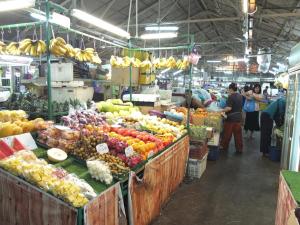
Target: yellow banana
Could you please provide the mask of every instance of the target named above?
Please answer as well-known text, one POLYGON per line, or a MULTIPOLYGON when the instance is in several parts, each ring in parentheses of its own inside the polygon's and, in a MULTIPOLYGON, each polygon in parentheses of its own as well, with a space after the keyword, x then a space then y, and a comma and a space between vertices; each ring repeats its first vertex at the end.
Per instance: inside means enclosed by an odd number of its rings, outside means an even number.
POLYGON ((56 39, 59 44, 62 45, 66 45, 66 43, 64 39, 60 37, 57 37, 56 39))

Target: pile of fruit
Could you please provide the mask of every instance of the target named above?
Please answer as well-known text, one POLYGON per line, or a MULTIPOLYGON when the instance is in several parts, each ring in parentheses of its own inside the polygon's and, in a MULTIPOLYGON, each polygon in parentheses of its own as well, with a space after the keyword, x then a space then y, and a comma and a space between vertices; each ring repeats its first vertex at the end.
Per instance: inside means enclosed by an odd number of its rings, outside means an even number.
POLYGON ((104 132, 95 130, 93 132, 89 133, 83 133, 82 131, 78 141, 68 146, 67 145, 66 151, 69 152, 77 157, 81 159, 86 160, 92 157, 96 157, 98 154, 96 147, 98 144, 106 142, 107 138, 108 137, 102 133, 104 132))
POLYGON ((23 150, 16 153, 12 156, 6 158, 0 161, 0 166, 6 170, 18 176, 22 177, 29 182, 45 190, 50 192, 57 197, 61 198, 75 207, 82 207, 88 202, 88 198, 83 193, 80 187, 74 182, 68 179, 63 179, 67 174, 66 170, 62 173, 58 171, 58 169, 50 165, 44 160, 38 159, 32 151, 23 150))
POLYGON ((191 116, 192 124, 200 126, 204 125, 205 118, 208 116, 208 112, 204 109, 200 108, 198 108, 195 112, 191 114, 191 116))
POLYGON ((52 126, 48 128, 49 129, 39 131, 38 134, 38 141, 43 144, 47 145, 49 147, 54 148, 58 148, 67 151, 71 145, 75 142, 79 140, 80 136, 80 132, 75 130, 67 130, 59 129, 59 127, 53 126, 52 126))
POLYGON ((63 125, 75 130, 79 130, 83 129, 86 125, 97 126, 105 126, 107 125, 105 117, 98 113, 92 110, 77 110, 73 112, 68 116, 63 116, 61 119, 63 123, 63 125))
POLYGON ((12 111, 4 110, 0 112, 0 138, 30 132, 41 130, 48 128, 52 123, 51 122, 47 122, 40 118, 38 118, 34 120, 29 121, 25 112, 21 110, 12 111))
MULTIPOLYGON (((12 95, 9 100, 5 103, 5 107, 11 110, 23 110, 29 114, 47 114, 48 112, 48 101, 29 92, 28 93, 22 94, 12 94, 12 95)), ((54 113, 68 112, 71 106, 76 109, 77 108, 82 106, 79 100, 77 99, 73 99, 75 100, 69 99, 71 100, 67 100, 64 102, 59 102, 53 101, 52 104, 52 108, 54 113)))

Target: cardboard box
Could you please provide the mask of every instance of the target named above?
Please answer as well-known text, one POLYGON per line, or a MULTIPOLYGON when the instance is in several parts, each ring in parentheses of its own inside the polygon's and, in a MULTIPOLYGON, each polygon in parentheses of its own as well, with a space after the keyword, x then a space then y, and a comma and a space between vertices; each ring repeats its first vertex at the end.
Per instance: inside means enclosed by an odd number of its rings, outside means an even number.
POLYGON ((139 106, 140 111, 144 114, 149 114, 147 113, 151 110, 155 110, 160 111, 161 109, 159 108, 161 108, 160 104, 158 104, 154 106, 139 106))
MULTIPOLYGON (((111 74, 111 83, 113 84, 125 86, 130 86, 130 68, 118 68, 112 67, 111 74)), ((132 67, 132 86, 137 86, 139 82, 139 69, 134 67, 132 67)))
POLYGON ((73 64, 71 63, 51 63, 51 81, 73 81, 73 64))

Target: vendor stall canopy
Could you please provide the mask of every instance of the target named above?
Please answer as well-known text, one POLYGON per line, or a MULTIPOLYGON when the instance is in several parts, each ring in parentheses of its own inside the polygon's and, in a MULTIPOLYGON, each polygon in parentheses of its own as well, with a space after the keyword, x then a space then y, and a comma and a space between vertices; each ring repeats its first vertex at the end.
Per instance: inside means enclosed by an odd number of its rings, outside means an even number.
MULTIPOLYGON (((254 64, 259 49, 264 48, 269 50, 272 57, 270 71, 276 71, 277 63, 286 64, 291 48, 299 41, 300 31, 300 2, 295 0, 193 0, 77 0, 54 0, 53 2, 64 7, 69 10, 78 9, 91 14, 121 28, 130 33, 131 37, 145 37, 132 42, 137 45, 144 47, 150 47, 177 46, 189 43, 188 34, 195 36, 195 42, 198 51, 202 57, 200 61, 201 68, 217 72, 217 64, 220 71, 226 72, 228 63, 228 57, 232 57, 236 62, 247 57, 246 65, 254 64), (149 33, 172 33, 168 35, 160 35, 160 40, 149 39, 149 33), (249 9, 245 8, 246 1, 249 9), (174 38, 163 38, 163 36, 172 37, 174 38)), ((114 35, 92 25, 71 17, 71 27, 94 35, 109 35, 117 43, 127 45, 127 39, 114 35)), ((28 11, 21 10, 16 12, 0 12, 0 24, 9 24, 36 21, 36 19, 28 17, 28 11)), ((98 42, 101 57, 109 58, 111 54, 116 53, 115 46, 111 46, 98 42)), ((162 50, 159 54, 165 56, 187 54, 186 50, 162 50)), ((23 29, 20 35, 24 37, 32 35, 32 29, 23 29)), ((4 33, 4 39, 16 38, 16 32, 4 33)), ((86 45, 93 45, 92 41, 86 40, 86 45)))

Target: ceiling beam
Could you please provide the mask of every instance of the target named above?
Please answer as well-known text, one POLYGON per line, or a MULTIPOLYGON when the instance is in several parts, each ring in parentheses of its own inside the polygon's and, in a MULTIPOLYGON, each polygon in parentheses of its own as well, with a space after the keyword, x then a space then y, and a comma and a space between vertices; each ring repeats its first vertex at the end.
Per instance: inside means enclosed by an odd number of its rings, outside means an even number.
POLYGON ((113 5, 116 1, 117 0, 111 0, 105 9, 102 13, 100 17, 101 18, 103 18, 113 5))

